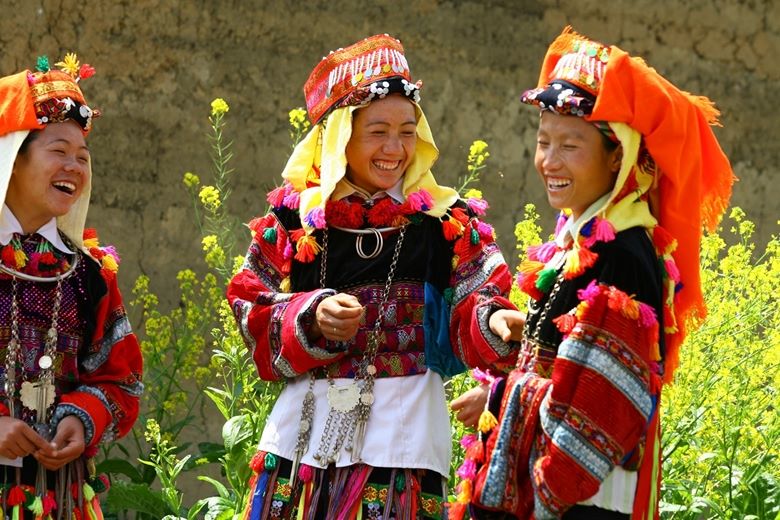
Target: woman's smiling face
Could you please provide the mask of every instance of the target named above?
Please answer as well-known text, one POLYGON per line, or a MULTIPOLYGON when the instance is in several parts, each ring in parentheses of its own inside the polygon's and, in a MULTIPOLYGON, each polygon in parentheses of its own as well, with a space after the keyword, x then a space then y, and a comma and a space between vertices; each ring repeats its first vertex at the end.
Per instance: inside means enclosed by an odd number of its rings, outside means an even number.
POLYGON ((81 129, 78 124, 72 121, 47 124, 29 143, 25 151, 17 156, 8 188, 5 202, 22 225, 25 232, 34 232, 54 217, 64 216, 69 211, 88 183, 90 155, 81 129))
POLYGON ((391 188, 403 176, 415 153, 417 137, 416 129, 417 125, 415 108, 411 101, 399 94, 394 94, 372 102, 367 107, 356 110, 353 114, 352 134, 346 148, 347 168, 346 176, 354 184, 371 194, 391 188))
POLYGON ((550 205, 556 209, 571 209, 575 218, 579 217, 590 205, 613 188, 620 167, 621 149, 607 151, 602 134, 595 126, 579 117, 566 115, 559 115, 545 110, 541 115, 537 137, 537 144, 534 163, 546 190, 550 205))

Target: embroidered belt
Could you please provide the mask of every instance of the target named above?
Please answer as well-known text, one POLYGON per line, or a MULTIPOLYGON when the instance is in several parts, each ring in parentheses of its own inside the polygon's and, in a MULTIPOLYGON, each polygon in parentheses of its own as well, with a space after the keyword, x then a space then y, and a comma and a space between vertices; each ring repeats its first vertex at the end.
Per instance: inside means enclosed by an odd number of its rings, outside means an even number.
MULTIPOLYGON (((427 369, 424 352, 378 352, 375 357, 373 363, 377 370, 376 378, 388 377, 409 376, 424 373, 427 369)), ((338 362, 316 370, 315 377, 320 380, 328 377, 337 378, 354 378, 356 369, 361 359, 360 357, 348 357, 338 362)))

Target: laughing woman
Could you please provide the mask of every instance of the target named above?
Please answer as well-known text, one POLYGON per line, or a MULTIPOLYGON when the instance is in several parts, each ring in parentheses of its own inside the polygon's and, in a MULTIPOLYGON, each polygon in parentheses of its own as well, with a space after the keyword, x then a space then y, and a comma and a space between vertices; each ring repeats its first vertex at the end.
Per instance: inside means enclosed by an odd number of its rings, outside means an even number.
POLYGON ((509 271, 493 239, 492 229, 476 218, 484 208, 483 200, 460 201, 455 190, 438 185, 429 170, 439 155, 419 104, 419 83, 413 83, 401 43, 381 34, 332 53, 315 67, 304 87, 312 130, 294 151, 283 174, 284 184, 269 195, 270 213, 249 223, 254 235, 243 268, 230 283, 228 297, 261 379, 288 381, 267 421, 253 465, 256 474, 245 518, 440 518, 450 462, 450 428, 442 379, 472 366, 490 367, 513 360, 513 351, 488 328, 485 316, 510 305, 505 298, 510 285, 509 271))
POLYGON ((62 64, 63 71, 49 69, 47 58, 39 58, 37 72, 24 71, 0 80, 0 248, 0 429, 0 474, 2 478, 0 518, 95 518, 102 517, 95 493, 103 486, 91 462, 100 444, 127 434, 137 417, 142 363, 138 343, 131 331, 117 286, 115 253, 98 248, 95 234, 84 230, 91 189, 91 156, 85 140, 96 112, 87 107, 78 82, 95 71, 87 65, 80 66, 72 53, 62 64))

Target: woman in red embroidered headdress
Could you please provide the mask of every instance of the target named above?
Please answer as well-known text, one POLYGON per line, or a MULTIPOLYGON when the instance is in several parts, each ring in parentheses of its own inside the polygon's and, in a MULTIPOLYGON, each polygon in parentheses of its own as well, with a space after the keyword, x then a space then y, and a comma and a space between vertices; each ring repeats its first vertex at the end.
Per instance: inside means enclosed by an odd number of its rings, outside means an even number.
POLYGON ((488 409, 498 414, 498 423, 489 435, 470 444, 460 503, 453 505, 450 517, 461 517, 468 507, 474 518, 565 519, 657 518, 661 468, 659 412, 662 385, 671 381, 681 343, 688 328, 698 326, 705 313, 699 277, 699 246, 703 226, 713 229, 727 206, 734 174, 710 127, 719 115, 709 100, 680 91, 638 58, 632 58, 618 48, 593 42, 567 28, 549 47, 537 88, 523 93, 522 101, 541 109, 535 163, 552 207, 562 210, 553 242, 529 249, 527 261, 519 267, 518 285, 530 298, 517 366, 506 380, 492 380, 488 409))
POLYGON ((112 248, 99 249, 94 231, 84 229, 91 188, 91 159, 85 140, 97 112, 88 107, 77 82, 95 73, 90 65, 79 65, 75 54, 68 54, 58 70, 50 70, 47 57, 39 58, 36 72, 26 71, 0 79, 0 248, 0 375, 0 471, 2 475, 0 518, 102 518, 96 493, 105 489, 107 483, 96 475, 92 460, 100 444, 127 434, 137 416, 142 364, 139 346, 129 326, 116 283, 117 257, 112 248))
POLYGON ((453 189, 438 185, 429 170, 439 154, 418 101, 420 83, 413 83, 400 41, 380 34, 329 54, 313 71, 304 88, 313 129, 295 149, 283 173, 284 185, 269 194, 270 213, 249 223, 254 236, 243 268, 230 283, 227 296, 262 379, 287 381, 265 427, 254 462, 253 490, 244 518, 440 518, 450 460, 450 428, 442 379, 474 365, 486 368, 513 362, 513 351, 487 328, 486 317, 496 309, 510 306, 505 297, 511 283, 509 271, 493 239, 492 229, 477 218, 484 208, 483 200, 462 201, 453 189))

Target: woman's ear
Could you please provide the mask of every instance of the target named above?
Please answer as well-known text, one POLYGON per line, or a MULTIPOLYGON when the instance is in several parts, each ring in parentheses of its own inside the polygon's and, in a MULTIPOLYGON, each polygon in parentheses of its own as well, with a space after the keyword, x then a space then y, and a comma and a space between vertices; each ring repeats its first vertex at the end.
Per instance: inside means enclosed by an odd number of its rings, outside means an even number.
POLYGON ((623 154, 623 149, 621 144, 616 149, 611 152, 610 167, 610 171, 616 175, 620 170, 623 154))

